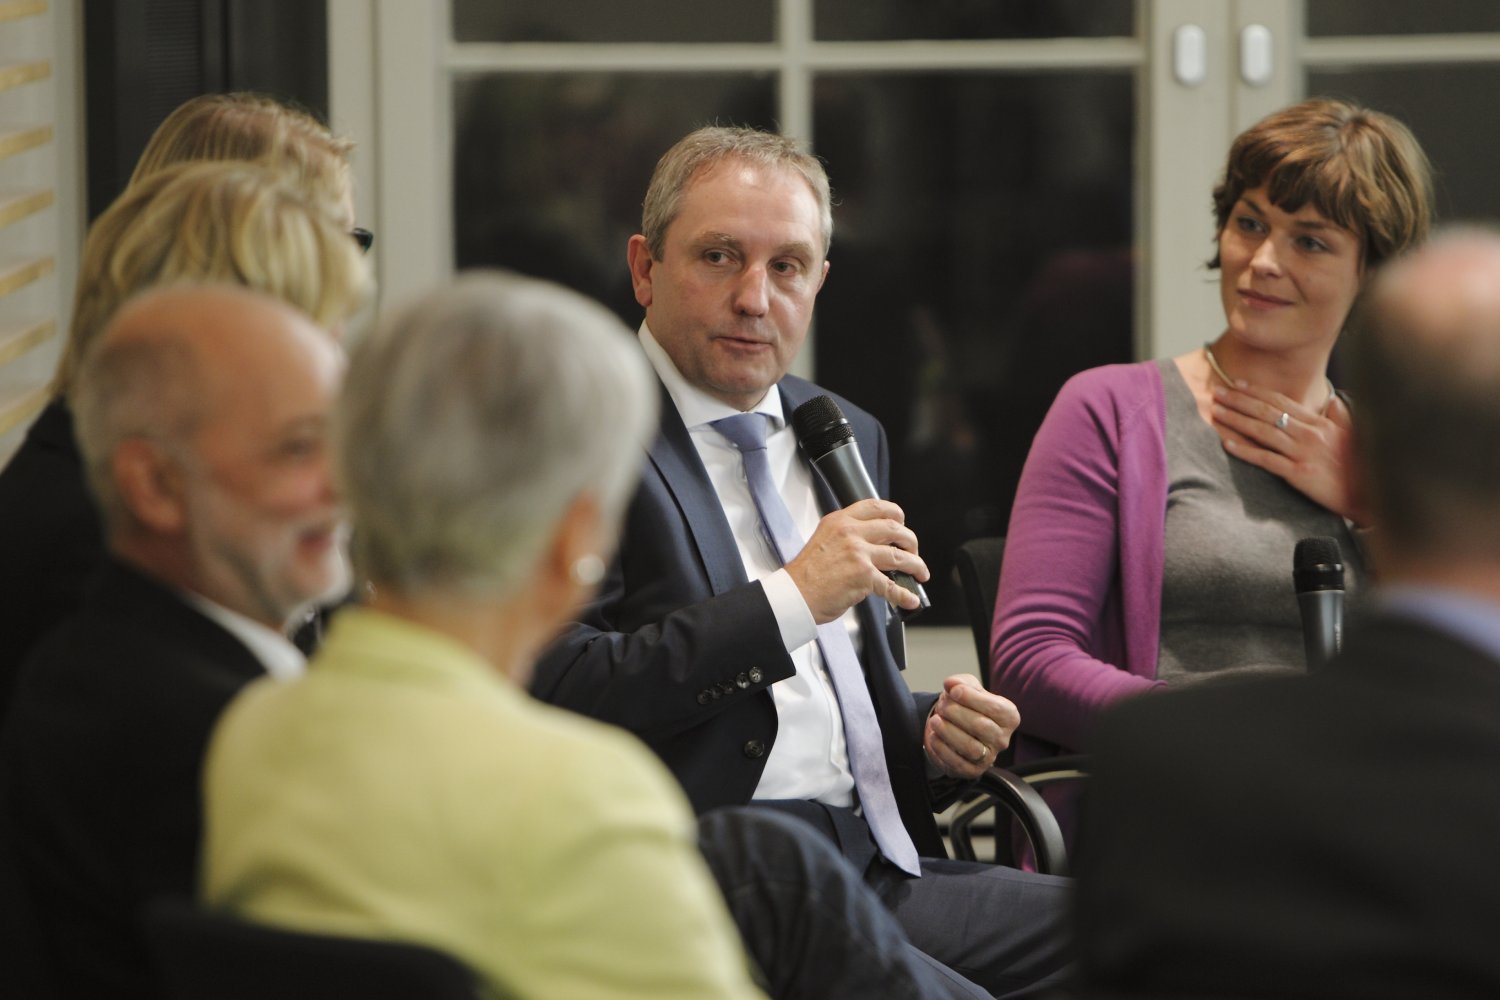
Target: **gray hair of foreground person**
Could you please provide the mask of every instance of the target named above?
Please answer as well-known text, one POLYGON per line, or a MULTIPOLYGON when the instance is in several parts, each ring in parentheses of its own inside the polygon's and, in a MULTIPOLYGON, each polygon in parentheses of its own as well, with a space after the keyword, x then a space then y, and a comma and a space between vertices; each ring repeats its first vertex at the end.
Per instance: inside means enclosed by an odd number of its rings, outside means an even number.
POLYGON ((1432 559, 1500 561, 1500 338, 1500 230, 1467 226, 1444 229, 1430 242, 1380 268, 1352 318, 1344 356, 1358 412, 1354 435, 1361 481, 1380 526, 1371 539, 1391 554, 1432 559))
POLYGON ((354 565, 375 584, 411 596, 442 590, 504 597, 524 583, 571 503, 583 495, 594 499, 608 525, 615 525, 636 485, 644 447, 655 432, 659 402, 653 379, 637 344, 621 322, 601 305, 561 286, 504 272, 472 272, 400 310, 354 346, 335 425, 337 474, 354 527, 354 565))

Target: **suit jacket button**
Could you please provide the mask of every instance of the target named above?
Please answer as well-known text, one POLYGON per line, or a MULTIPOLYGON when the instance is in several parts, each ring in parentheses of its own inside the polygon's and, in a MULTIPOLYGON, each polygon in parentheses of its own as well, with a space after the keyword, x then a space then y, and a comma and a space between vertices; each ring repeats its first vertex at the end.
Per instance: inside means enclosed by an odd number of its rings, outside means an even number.
POLYGON ((764 676, 763 671, 759 668, 752 668, 748 673, 748 678, 751 683, 756 684, 760 683, 764 676))
POLYGON ((697 696, 697 703, 701 705, 706 705, 711 699, 711 693, 707 690, 702 690, 697 696))
POLYGON ((753 759, 758 759, 766 755, 766 746, 762 740, 753 739, 746 742, 743 746, 742 751, 746 757, 753 759))
POLYGON ((745 689, 749 687, 751 682, 747 673, 742 672, 736 677, 735 682, 738 688, 745 689))

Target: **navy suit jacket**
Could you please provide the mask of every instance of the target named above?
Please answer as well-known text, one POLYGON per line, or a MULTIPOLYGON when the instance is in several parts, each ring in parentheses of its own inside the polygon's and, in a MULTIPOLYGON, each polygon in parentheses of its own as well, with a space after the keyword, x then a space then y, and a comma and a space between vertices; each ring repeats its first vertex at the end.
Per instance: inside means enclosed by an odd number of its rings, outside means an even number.
POLYGON ((1493 943, 1500 924, 1500 810, 1494 792, 1500 769, 1500 663, 1486 652, 1420 623, 1383 615, 1353 623, 1343 655, 1317 674, 1224 683, 1128 700, 1102 718, 1094 740, 1092 774, 1083 804, 1077 871, 1080 962, 1088 985, 1108 996, 1288 996, 1329 998, 1500 997, 1500 952, 1493 943))
MULTIPOLYGON (((627 728, 644 740, 678 777, 697 812, 750 802, 779 728, 770 686, 796 673, 761 585, 747 580, 739 551, 702 462, 669 396, 664 392, 661 432, 649 450, 640 488, 627 511, 620 548, 596 598, 540 658, 531 689, 542 699, 627 728)), ((914 695, 906 686, 888 634, 888 604, 873 597, 858 606, 865 674, 880 723, 894 791, 904 821, 921 855, 943 857, 921 745, 921 727, 936 695, 914 695)), ((835 396, 850 423, 875 486, 884 495, 889 482, 885 431, 870 414, 835 396)), ((843 827, 850 815, 835 811, 821 823, 859 867, 874 853, 866 834, 843 827)), ((790 375, 779 384, 786 414, 823 390, 790 375)), ((815 474, 826 511, 837 507, 815 474)), ((801 815, 818 823, 812 807, 801 815)))

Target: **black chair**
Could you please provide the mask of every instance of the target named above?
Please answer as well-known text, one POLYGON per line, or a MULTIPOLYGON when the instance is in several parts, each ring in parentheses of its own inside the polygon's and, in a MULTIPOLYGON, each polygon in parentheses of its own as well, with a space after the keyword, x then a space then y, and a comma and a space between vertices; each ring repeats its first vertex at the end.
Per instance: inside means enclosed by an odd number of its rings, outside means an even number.
MULTIPOLYGON (((980 681, 989 687, 991 631, 1005 546, 1004 536, 973 538, 961 544, 955 554, 955 568, 974 640, 980 681)), ((1031 790, 1056 782, 1086 778, 1087 757, 1080 755, 1065 755, 1015 764, 1013 746, 997 754, 996 765, 1017 778, 1031 790)), ((949 834, 956 858, 974 861, 973 834, 975 822, 1000 803, 1020 817, 1020 813, 1007 797, 992 786, 980 784, 978 796, 950 820, 949 834)), ((1065 850, 1045 862, 1036 837, 1028 830, 1039 871, 1066 875, 1067 865, 1065 850)), ((1048 809, 1048 818, 1056 825, 1048 809)))
POLYGON ((408 943, 292 931, 258 924, 208 910, 185 899, 159 899, 147 905, 142 928, 169 1000, 330 1000, 345 997, 367 1000, 474 1000, 479 996, 478 981, 472 972, 457 960, 429 947, 408 943))
POLYGON ((990 635, 998 591, 998 584, 1005 546, 1005 536, 992 536, 971 539, 959 545, 954 562, 979 661, 979 676, 982 684, 988 688, 990 680, 990 635))
POLYGON ((1069 875, 1069 867, 1065 842, 1061 829, 1050 807, 1028 780, 1005 768, 991 767, 976 782, 970 794, 972 802, 954 816, 949 825, 948 833, 955 857, 960 860, 977 861, 977 854, 973 847, 973 824, 984 813, 1002 808, 1008 811, 1031 844, 1036 870, 1042 874, 1069 875))

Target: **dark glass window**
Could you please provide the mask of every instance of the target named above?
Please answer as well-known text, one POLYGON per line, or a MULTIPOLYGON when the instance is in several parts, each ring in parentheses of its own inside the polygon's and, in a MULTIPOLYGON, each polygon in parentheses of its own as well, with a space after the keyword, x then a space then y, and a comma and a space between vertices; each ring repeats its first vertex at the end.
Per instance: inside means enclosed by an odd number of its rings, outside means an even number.
POLYGON ((1377 68, 1310 72, 1307 76, 1307 93, 1342 96, 1391 114, 1409 126, 1433 163, 1439 220, 1500 220, 1500 185, 1496 184, 1494 167, 1494 133, 1489 123, 1500 121, 1500 66, 1385 66, 1377 68))
MULTIPOLYGON (((1132 358, 1134 75, 1107 71, 1033 74, 826 74, 814 80, 814 145, 827 164, 836 196, 832 268, 815 315, 814 364, 818 380, 873 411, 887 426, 893 452, 893 496, 906 510, 934 573, 934 610, 918 621, 944 625, 964 620, 950 568, 952 551, 964 538, 1005 532, 1015 482, 1036 428, 1063 380, 1083 368, 1132 358)), ((691 128, 714 121, 772 128, 776 123, 774 76, 750 74, 530 73, 464 75, 455 82, 454 222, 459 266, 504 266, 563 282, 607 302, 632 328, 641 321, 625 262, 626 241, 639 229, 640 202, 657 157, 691 128)))
POLYGON ((1374 3, 1369 0, 1306 0, 1306 29, 1309 36, 1347 36, 1500 32, 1500 4, 1492 0, 1422 0, 1418 2, 1374 3))
POLYGON ((462 77, 454 83, 454 223, 458 267, 501 266, 555 280, 592 295, 616 310, 632 329, 641 321, 642 311, 633 298, 626 262, 626 241, 640 229, 641 202, 655 162, 665 150, 690 130, 714 121, 774 128, 774 83, 770 75, 640 74, 491 74, 462 77))
POLYGON ((732 4, 707 5, 691 0, 646 0, 630 4, 616 0, 569 0, 565 3, 539 3, 512 0, 452 0, 452 31, 455 42, 605 42, 720 43, 765 42, 773 40, 776 0, 740 0, 732 4))
POLYGON ((1096 0, 927 0, 917 3, 906 0, 816 0, 814 5, 815 35, 819 40, 868 41, 915 39, 1023 39, 1032 38, 1134 36, 1137 5, 1129 0, 1111 0, 1102 4, 1096 0))
POLYGON ((830 275, 820 296, 816 322, 817 380, 875 412, 891 436, 894 499, 904 507, 934 576, 929 622, 961 623, 960 599, 950 580, 951 552, 967 537, 1005 533, 1015 484, 1036 429, 1063 381, 1085 367, 1131 360, 1133 340, 1133 77, 1125 73, 832 75, 818 79, 815 91, 816 150, 826 159, 837 200, 830 275))

